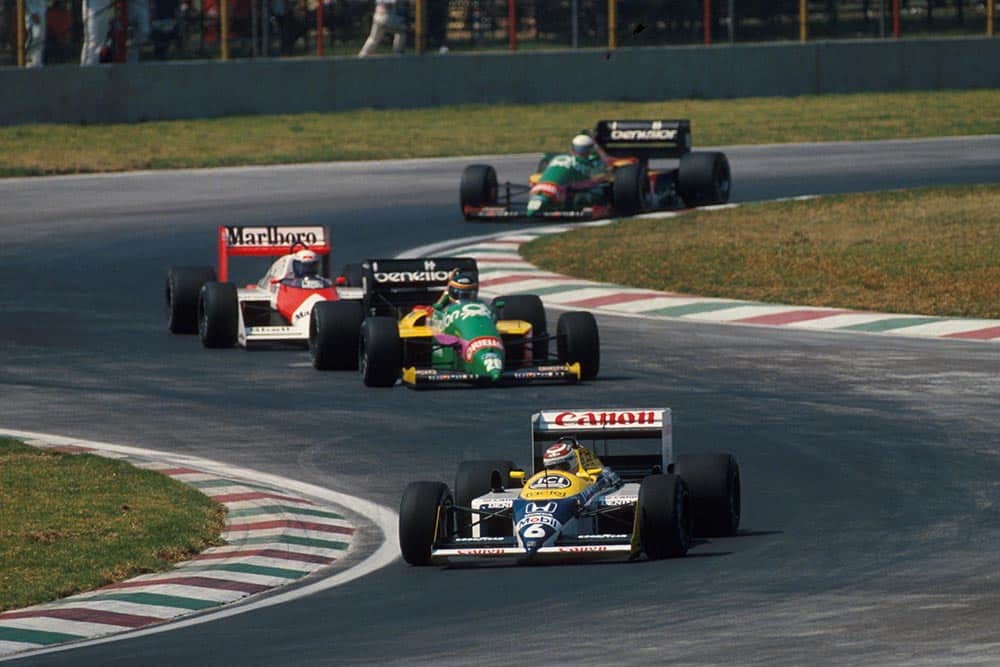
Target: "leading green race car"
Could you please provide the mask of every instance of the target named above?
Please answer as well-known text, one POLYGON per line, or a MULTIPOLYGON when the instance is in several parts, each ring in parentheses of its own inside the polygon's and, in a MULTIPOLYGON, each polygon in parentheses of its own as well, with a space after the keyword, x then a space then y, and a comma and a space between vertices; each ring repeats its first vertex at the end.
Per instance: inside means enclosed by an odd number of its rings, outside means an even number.
POLYGON ((652 211, 728 203, 731 187, 730 167, 725 154, 720 152, 691 152, 690 122, 686 120, 649 120, 607 121, 601 120, 592 133, 583 132, 574 138, 569 154, 544 154, 527 185, 507 183, 499 186, 493 166, 480 164, 467 166, 462 175, 460 193, 461 211, 467 220, 486 220, 520 218, 559 219, 587 219, 632 215, 652 211), (650 168, 650 159, 678 159, 678 165, 673 168, 650 168))

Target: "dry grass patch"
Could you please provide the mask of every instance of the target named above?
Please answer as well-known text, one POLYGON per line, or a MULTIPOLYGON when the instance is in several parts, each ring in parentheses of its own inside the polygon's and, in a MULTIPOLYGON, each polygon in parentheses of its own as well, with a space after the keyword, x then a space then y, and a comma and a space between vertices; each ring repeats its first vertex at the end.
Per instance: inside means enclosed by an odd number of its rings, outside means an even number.
POLYGON ((154 122, 125 125, 34 125, 0 128, 0 176, 348 160, 362 160, 566 150, 570 136, 578 129, 592 127, 597 119, 613 117, 691 118, 696 146, 766 143, 858 140, 995 133, 1000 125, 1000 90, 974 90, 737 99, 733 100, 674 100, 646 103, 624 102, 524 105, 469 105, 409 110, 362 110, 336 113, 264 116, 242 116, 204 120, 154 122))
POLYGON ((826 197, 818 200, 753 204, 723 211, 697 211, 669 220, 629 220, 537 240, 520 248, 526 259, 545 269, 604 282, 713 297, 901 313, 1000 319, 1000 185, 936 188, 882 193, 826 197))
POLYGON ((225 520, 225 508, 192 488, 160 474, 138 469, 128 464, 91 455, 74 455, 42 451, 0 436, 0 610, 18 608, 92 589, 142 573, 158 571, 218 543, 225 520))

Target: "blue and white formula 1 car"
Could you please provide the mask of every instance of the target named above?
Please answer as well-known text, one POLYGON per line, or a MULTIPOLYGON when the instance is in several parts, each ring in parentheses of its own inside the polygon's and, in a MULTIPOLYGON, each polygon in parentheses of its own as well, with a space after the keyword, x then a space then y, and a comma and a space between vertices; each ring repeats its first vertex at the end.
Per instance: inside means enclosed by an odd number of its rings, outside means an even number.
POLYGON ((741 483, 738 463, 730 453, 673 456, 671 414, 667 408, 545 410, 532 415, 531 476, 510 461, 492 460, 465 461, 459 466, 454 491, 442 482, 413 482, 406 487, 400 504, 399 537, 403 558, 412 565, 446 564, 454 561, 505 559, 521 562, 574 559, 639 558, 659 559, 686 555, 693 536, 716 537, 736 535, 741 515, 741 483))

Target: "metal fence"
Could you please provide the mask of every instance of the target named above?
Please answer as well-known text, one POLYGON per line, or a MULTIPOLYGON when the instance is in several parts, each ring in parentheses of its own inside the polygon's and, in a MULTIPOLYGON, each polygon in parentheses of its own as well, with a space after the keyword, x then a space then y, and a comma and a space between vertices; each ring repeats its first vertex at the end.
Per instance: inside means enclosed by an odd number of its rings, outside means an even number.
MULTIPOLYGON (((406 53, 473 50, 546 49, 740 43, 791 40, 993 35, 996 0, 652 0, 397 0, 406 27, 406 53)), ((104 3, 114 18, 103 44, 102 61, 122 62, 130 51, 141 60, 351 55, 358 53, 372 26, 374 0, 104 0, 91 0, 104 3), (151 39, 141 44, 133 38, 137 30, 126 27, 129 2, 149 2, 151 39)), ((46 6, 44 64, 79 63, 83 37, 83 0, 0 0, 0 66, 24 63, 23 52, 30 47, 33 7, 46 6), (18 31, 19 16, 25 16, 26 31, 18 31)), ((387 40, 378 52, 393 52, 387 40)))

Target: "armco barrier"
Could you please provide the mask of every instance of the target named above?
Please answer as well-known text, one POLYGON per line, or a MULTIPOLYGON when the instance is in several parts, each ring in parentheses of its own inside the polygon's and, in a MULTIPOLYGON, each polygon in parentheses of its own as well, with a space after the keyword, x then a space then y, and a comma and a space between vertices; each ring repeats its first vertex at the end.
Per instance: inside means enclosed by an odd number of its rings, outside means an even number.
POLYGON ((406 108, 465 103, 477 103, 717 98, 935 89, 1000 88, 1000 40, 981 38, 843 41, 703 47, 622 48, 607 58, 604 50, 556 51, 357 58, 254 60, 232 62, 192 61, 91 67, 59 66, 36 69, 0 68, 0 125, 47 122, 97 123, 369 108, 406 108))

